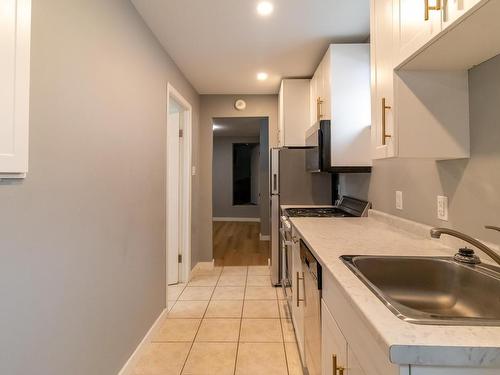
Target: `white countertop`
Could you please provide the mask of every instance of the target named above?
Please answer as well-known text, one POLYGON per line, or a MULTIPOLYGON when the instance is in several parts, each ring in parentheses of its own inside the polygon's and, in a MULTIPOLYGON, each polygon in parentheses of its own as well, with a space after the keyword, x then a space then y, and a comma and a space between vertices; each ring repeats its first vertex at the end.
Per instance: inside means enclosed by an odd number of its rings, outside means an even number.
MULTIPOLYGON (((375 255, 450 256, 454 254, 456 247, 448 247, 442 244, 455 244, 457 240, 432 240, 428 234, 430 227, 402 219, 375 211, 370 211, 370 217, 364 218, 291 218, 292 223, 308 246, 323 266, 323 271, 330 272, 340 285, 346 296, 359 311, 382 349, 388 352, 391 362, 398 364, 485 367, 500 367, 500 327, 419 325, 406 322, 396 317, 344 264, 338 257, 345 255, 375 255)), ((486 255, 479 254, 484 261, 486 255)))

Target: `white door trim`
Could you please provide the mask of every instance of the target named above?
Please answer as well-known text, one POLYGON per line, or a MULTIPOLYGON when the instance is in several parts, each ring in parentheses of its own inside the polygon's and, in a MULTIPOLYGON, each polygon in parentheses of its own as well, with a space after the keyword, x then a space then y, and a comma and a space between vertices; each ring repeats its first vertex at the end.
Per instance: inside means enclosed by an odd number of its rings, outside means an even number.
MULTIPOLYGON (((180 117, 183 119, 183 164, 181 174, 183 191, 181 204, 182 218, 182 232, 180 240, 182 244, 182 263, 179 270, 179 281, 186 282, 188 281, 191 269, 191 219, 192 185, 191 176, 192 154, 192 106, 169 82, 167 85, 167 127, 168 125, 168 116, 171 106, 170 102, 172 98, 183 107, 183 116, 180 117)), ((169 234, 168 215, 169 206, 168 205, 168 196, 167 194, 166 205, 166 242, 165 246, 166 262, 165 266, 166 271, 165 280, 166 290, 168 290, 168 269, 167 265, 168 253, 167 243, 169 234)), ((168 166, 168 160, 166 160, 166 166, 168 166)), ((166 181, 166 188, 168 182, 166 181)))

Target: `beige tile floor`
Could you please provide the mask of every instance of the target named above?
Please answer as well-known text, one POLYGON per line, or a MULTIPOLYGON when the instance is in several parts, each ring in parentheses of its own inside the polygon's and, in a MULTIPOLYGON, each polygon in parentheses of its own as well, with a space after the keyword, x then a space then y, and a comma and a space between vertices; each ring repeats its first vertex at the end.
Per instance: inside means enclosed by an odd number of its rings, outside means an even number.
POLYGON ((271 286, 268 266, 233 266, 198 272, 187 285, 183 284, 169 287, 169 313, 136 366, 134 375, 256 375, 303 375, 294 332, 286 302, 280 289, 271 286))

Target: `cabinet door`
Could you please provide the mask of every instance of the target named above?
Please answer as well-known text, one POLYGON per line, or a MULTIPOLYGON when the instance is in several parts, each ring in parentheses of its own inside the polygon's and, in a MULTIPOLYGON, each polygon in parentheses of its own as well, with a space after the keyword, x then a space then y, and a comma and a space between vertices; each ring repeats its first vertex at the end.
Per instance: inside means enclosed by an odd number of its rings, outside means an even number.
POLYGON ((305 135, 310 117, 309 109, 310 91, 310 79, 284 79, 281 84, 279 95, 279 120, 280 146, 285 147, 301 147, 305 146, 305 135))
POLYGON ((284 82, 282 81, 280 86, 279 95, 278 99, 279 99, 278 121, 278 144, 279 148, 284 146, 285 138, 284 140, 285 134, 284 125, 285 121, 284 110, 284 82))
MULTIPOLYGON (((321 303, 322 327, 322 345, 321 349, 322 355, 322 375, 327 375, 338 374, 338 369, 340 368, 347 369, 348 359, 348 349, 347 342, 334 319, 323 300, 321 303)), ((343 375, 349 375, 345 370, 343 375)))
POLYGON ((430 10, 437 5, 441 5, 443 0, 394 0, 395 8, 394 18, 395 24, 395 41, 397 49, 397 58, 396 65, 404 61, 429 41, 432 37, 440 32, 442 27, 442 11, 440 6, 438 10, 430 10), (425 11, 428 4, 429 11, 425 11))
POLYGON ((0 177, 20 177, 28 171, 28 136, 29 114, 29 84, 30 62, 30 40, 31 4, 30 0, 2 0, 0 15, 0 119, 0 177))
POLYGON ((394 53, 393 42, 393 0, 371 0, 371 33, 372 37, 371 50, 371 68, 372 132, 372 155, 373 159, 378 159, 392 157, 396 156, 397 151, 396 147, 397 143, 394 119, 394 100, 393 57, 394 53))
POLYGON ((332 89, 331 85, 332 79, 332 63, 331 59, 332 47, 330 47, 327 51, 321 63, 321 86, 320 97, 322 102, 321 105, 321 120, 332 120, 332 115, 331 111, 332 105, 332 89))
POLYGON ((303 279, 302 264, 300 256, 300 242, 298 234, 293 227, 292 232, 293 243, 292 248, 292 294, 293 292, 291 311, 293 323, 296 333, 299 350, 303 363, 305 363, 304 348, 304 291, 305 293, 303 279))
POLYGON ((482 0, 444 0, 443 13, 443 29, 447 27, 453 23, 457 19, 465 13, 475 5, 482 0))
POLYGON ((317 121, 317 109, 318 87, 318 73, 316 72, 312 78, 310 82, 310 126, 314 125, 317 121))
POLYGON ((366 375, 366 374, 361 367, 361 366, 357 358, 349 346, 348 351, 348 362, 347 360, 348 366, 348 370, 346 375, 366 375))

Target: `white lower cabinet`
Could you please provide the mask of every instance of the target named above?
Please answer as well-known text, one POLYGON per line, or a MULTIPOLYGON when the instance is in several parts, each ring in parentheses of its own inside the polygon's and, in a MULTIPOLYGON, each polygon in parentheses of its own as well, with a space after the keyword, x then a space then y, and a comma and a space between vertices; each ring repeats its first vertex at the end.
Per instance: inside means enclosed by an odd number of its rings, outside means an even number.
POLYGON ((300 254, 300 238, 295 228, 292 228, 292 237, 293 241, 292 250, 292 303, 291 310, 292 320, 295 330, 300 355, 303 363, 305 363, 304 346, 304 291, 305 293, 304 287, 302 265, 300 254))
POLYGON ((359 361, 356 356, 352 350, 348 350, 348 374, 351 375, 367 375, 367 373, 363 370, 359 361))
POLYGON ((322 303, 322 375, 364 375, 368 374, 362 368, 353 350, 349 346, 346 340, 323 300, 322 303))
POLYGON ((321 305, 322 327, 322 344, 321 348, 322 352, 322 375, 330 375, 334 374, 343 375, 347 374, 348 362, 348 346, 347 342, 334 319, 323 300, 322 301, 321 305))

